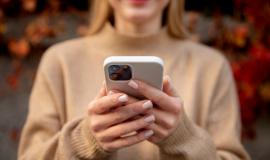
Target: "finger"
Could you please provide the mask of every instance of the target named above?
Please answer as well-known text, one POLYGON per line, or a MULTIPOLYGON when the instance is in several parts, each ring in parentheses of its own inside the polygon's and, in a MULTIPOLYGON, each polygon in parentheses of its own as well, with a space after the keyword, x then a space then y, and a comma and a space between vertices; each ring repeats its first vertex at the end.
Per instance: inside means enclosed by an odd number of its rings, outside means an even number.
POLYGON ((153 138, 154 137, 156 137, 158 139, 162 139, 168 136, 169 133, 168 130, 163 128, 155 123, 152 124, 146 127, 146 129, 153 130, 154 132, 153 138))
MULTIPOLYGON (((140 100, 134 97, 130 96, 129 97, 128 102, 126 102, 126 104, 130 104, 140 101, 140 100)), ((117 93, 123 93, 124 95, 124 93, 117 90, 110 90, 108 93, 108 95, 111 95, 117 93)))
POLYGON ((172 114, 162 110, 154 108, 154 109, 148 111, 149 114, 153 114, 155 117, 156 118, 155 123, 160 126, 161 126, 166 129, 170 129, 174 127, 176 122, 176 120, 174 116, 173 114, 172 116, 172 114))
POLYGON ((104 80, 98 94, 96 95, 95 99, 98 99, 102 97, 106 96, 107 92, 106 94, 106 85, 104 80))
POLYGON ((123 122, 131 118, 141 114, 152 108, 153 108, 153 104, 149 101, 143 100, 145 101, 141 101, 131 104, 121 107, 119 107, 114 110, 110 111, 109 113, 100 115, 96 115, 95 120, 94 118, 91 122, 91 128, 96 132, 100 131, 112 126, 123 122))
POLYGON ((109 128, 101 133, 100 139, 104 142, 113 140, 113 139, 121 137, 123 135, 125 135, 132 132, 137 131, 144 128, 149 125, 155 121, 155 117, 153 115, 149 115, 140 119, 128 122, 122 123, 118 125, 112 126, 114 127, 109 128))
POLYGON ((88 112, 89 114, 93 113, 100 114, 104 113, 128 101, 128 96, 125 94, 120 93, 112 95, 102 97, 96 100, 92 101, 89 105, 88 112))
POLYGON ((148 141, 153 143, 157 143, 163 140, 164 139, 157 137, 159 136, 152 135, 154 136, 152 136, 146 140, 148 140, 148 141))
POLYGON ((153 135, 153 131, 151 130, 144 130, 133 136, 126 137, 122 138, 120 138, 110 143, 106 144, 104 148, 106 149, 104 150, 114 150, 119 149, 121 148, 130 146, 141 142, 147 139, 153 135))
POLYGON ((170 96, 177 97, 178 97, 178 94, 172 83, 171 79, 168 75, 164 77, 163 82, 163 91, 170 96))
MULTIPOLYGON (((144 116, 142 114, 138 114, 140 115, 137 115, 127 120, 131 121, 139 119, 144 116)), ((149 112, 145 112, 145 116, 147 113, 149 112)))
POLYGON ((147 84, 141 81, 137 80, 132 80, 127 84, 138 92, 140 93, 148 99, 152 101, 157 105, 163 109, 166 110, 174 110, 174 105, 170 96, 169 96, 165 93, 162 91, 147 84))

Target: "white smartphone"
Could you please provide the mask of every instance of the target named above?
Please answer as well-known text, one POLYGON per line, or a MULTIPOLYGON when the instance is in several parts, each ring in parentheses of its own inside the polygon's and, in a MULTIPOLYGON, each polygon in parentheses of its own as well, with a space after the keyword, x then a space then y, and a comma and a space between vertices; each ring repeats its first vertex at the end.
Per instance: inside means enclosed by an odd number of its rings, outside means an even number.
POLYGON ((140 80, 158 89, 162 90, 163 80, 163 67, 164 63, 162 59, 158 57, 154 56, 112 56, 104 59, 104 68, 107 91, 113 90, 117 90, 125 93, 132 96, 142 99, 144 96, 140 94, 135 90, 128 86, 128 82, 133 79, 140 80))

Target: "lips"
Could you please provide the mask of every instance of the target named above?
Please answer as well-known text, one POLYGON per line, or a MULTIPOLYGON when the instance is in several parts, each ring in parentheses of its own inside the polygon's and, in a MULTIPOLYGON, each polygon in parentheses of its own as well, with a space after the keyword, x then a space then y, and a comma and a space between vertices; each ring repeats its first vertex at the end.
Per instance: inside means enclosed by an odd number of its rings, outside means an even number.
POLYGON ((134 5, 142 5, 146 4, 149 0, 128 0, 128 2, 134 5))

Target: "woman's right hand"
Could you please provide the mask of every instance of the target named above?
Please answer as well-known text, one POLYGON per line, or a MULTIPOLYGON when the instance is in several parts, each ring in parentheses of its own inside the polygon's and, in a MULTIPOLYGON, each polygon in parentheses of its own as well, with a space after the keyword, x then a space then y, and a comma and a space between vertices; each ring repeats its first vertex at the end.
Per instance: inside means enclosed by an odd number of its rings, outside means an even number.
POLYGON ((141 142, 149 138, 153 135, 153 130, 146 130, 144 129, 155 121, 154 115, 147 115, 146 112, 150 110, 153 106, 152 102, 148 100, 138 101, 135 102, 132 98, 123 93, 119 93, 111 94, 107 95, 104 84, 98 95, 89 105, 88 110, 88 114, 90 121, 89 127, 92 134, 96 139, 99 144, 105 151, 109 152, 141 142), (129 136, 123 136, 136 131, 137 134, 129 136), (145 115, 137 119, 133 118, 139 115, 145 115))

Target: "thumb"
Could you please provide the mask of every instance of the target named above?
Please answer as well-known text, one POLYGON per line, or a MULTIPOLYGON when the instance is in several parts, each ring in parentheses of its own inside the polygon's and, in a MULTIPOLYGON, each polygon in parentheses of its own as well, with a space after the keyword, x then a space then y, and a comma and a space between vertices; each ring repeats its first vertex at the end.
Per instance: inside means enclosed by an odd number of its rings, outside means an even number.
POLYGON ((167 75, 166 75, 163 80, 163 92, 164 92, 170 96, 177 97, 178 97, 178 94, 171 81, 171 78, 167 75))
POLYGON ((95 99, 98 99, 107 95, 106 86, 106 84, 104 80, 98 94, 96 95, 95 99))

